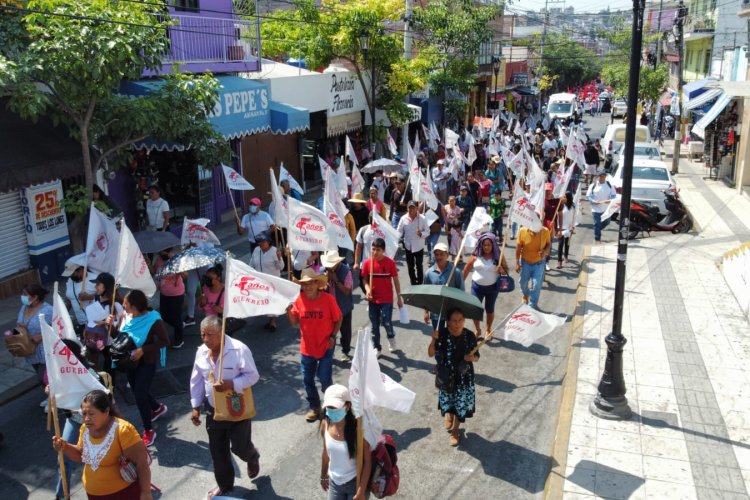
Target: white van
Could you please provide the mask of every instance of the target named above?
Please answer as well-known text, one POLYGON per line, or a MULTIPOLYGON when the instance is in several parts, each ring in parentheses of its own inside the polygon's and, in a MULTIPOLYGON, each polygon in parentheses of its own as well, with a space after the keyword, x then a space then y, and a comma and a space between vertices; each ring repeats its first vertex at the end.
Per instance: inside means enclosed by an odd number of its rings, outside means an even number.
POLYGON ((566 93, 551 94, 548 101, 547 113, 551 121, 556 118, 563 120, 569 118, 574 118, 578 110, 577 99, 576 94, 566 93))
MULTIPOLYGON (((626 124, 610 124, 606 130, 601 143, 603 152, 605 153, 608 161, 608 165, 617 166, 619 152, 625 140, 626 124)), ((647 126, 640 125, 636 125, 635 143, 647 143, 651 142, 650 132, 647 126)))

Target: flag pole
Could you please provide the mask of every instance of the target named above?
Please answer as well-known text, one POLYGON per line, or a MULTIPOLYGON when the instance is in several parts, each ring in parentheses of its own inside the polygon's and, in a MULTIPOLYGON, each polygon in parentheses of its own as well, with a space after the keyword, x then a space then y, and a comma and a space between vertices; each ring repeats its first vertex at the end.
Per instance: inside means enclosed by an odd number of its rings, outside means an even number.
POLYGON ((454 272, 455 272, 458 261, 461 258, 465 244, 465 234, 464 236, 456 256, 455 257, 452 264, 452 268, 445 286, 448 287, 454 272))
POLYGON ((229 197, 234 211, 236 220, 238 225, 240 225, 241 221, 239 217, 233 195, 233 191, 228 185, 229 197))
MULTIPOLYGON (((58 439, 61 438, 60 428, 55 399, 54 394, 50 394, 49 399, 48 410, 49 414, 52 414, 52 419, 54 423, 54 427, 55 435, 58 439)), ((62 482, 64 497, 66 499, 70 498, 69 490, 69 486, 67 482, 63 452, 61 448, 58 452, 58 461, 60 469, 60 477, 62 482)))
MULTIPOLYGON (((226 314, 226 307, 222 314, 221 334, 220 339, 219 364, 219 378, 218 382, 219 384, 223 383, 223 362, 224 358, 223 354, 225 341, 225 328, 227 315, 226 314)), ((226 261, 227 265, 225 271, 224 282, 226 283, 229 276, 229 269, 231 265, 230 251, 226 251, 226 261)))

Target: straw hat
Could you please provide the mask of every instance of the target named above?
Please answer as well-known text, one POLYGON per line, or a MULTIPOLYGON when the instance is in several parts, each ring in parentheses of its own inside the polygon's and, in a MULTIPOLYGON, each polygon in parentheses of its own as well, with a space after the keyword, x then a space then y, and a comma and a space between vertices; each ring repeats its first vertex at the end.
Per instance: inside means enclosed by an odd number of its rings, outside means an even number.
POLYGON ((351 203, 360 203, 364 204, 367 203, 362 193, 357 192, 353 194, 352 199, 351 197, 348 201, 351 203))
POLYGON ((300 278, 295 280, 298 283, 305 283, 309 282, 318 281, 321 289, 327 287, 327 276, 317 274, 314 270, 310 268, 302 269, 300 278))

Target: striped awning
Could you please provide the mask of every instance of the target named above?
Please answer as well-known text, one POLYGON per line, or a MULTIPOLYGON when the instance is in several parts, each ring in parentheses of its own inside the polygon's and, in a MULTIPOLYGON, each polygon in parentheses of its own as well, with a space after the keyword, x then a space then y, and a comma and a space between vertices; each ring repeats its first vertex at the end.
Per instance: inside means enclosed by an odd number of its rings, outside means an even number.
POLYGON ((716 101, 709 111, 692 127, 691 131, 700 137, 705 139, 705 128, 713 122, 726 107, 733 98, 731 95, 722 92, 722 94, 716 101))
POLYGON ((711 88, 700 94, 688 100, 684 104, 684 109, 689 110, 700 108, 704 106, 724 93, 721 89, 711 88))

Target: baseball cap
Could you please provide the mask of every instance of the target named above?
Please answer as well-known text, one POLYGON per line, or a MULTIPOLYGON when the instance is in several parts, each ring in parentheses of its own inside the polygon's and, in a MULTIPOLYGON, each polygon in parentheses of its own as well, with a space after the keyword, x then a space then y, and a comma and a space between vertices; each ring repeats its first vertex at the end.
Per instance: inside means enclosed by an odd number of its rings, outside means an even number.
POLYGON ((445 164, 445 160, 443 159, 438 159, 436 163, 438 165, 443 165, 445 164))
POLYGON ((70 277, 77 269, 85 266, 86 262, 86 257, 85 252, 71 257, 65 262, 65 266, 61 276, 66 277, 70 277))
POLYGON ((417 203, 414 201, 412 200, 408 202, 407 207, 408 208, 417 207, 417 203))
POLYGON ((256 197, 255 197, 251 199, 249 203, 252 205, 261 206, 261 204, 262 204, 260 199, 256 197))
POLYGON ((97 284, 102 283, 107 289, 114 287, 115 283, 115 278, 111 274, 107 273, 100 273, 97 277, 89 281, 97 284))
POLYGON ((436 251, 441 251, 446 253, 450 252, 447 244, 443 242, 438 242, 433 248, 433 253, 436 251))
POLYGON ((322 405, 324 407, 331 407, 337 409, 343 408, 347 401, 351 401, 350 393, 347 387, 340 384, 333 384, 326 389, 322 405))

